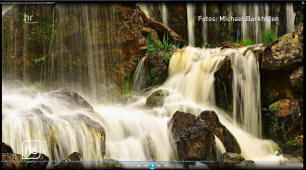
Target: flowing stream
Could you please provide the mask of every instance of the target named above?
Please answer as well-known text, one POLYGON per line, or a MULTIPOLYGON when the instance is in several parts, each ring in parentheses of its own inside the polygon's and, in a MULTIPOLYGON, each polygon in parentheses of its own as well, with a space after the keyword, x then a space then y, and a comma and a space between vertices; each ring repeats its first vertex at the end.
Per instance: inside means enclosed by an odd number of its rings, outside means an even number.
MULTIPOLYGON (((16 83, 3 83, 2 94, 2 141, 11 145, 15 153, 22 153, 22 142, 26 140, 39 140, 42 144, 41 152, 49 156, 51 160, 63 160, 74 151, 81 152, 83 161, 96 161, 110 158, 121 161, 147 161, 156 160, 163 161, 174 160, 174 152, 169 143, 167 124, 173 113, 178 110, 188 112, 197 115, 203 110, 212 109, 216 111, 221 123, 227 127, 236 138, 241 148, 244 157, 255 161, 258 165, 268 160, 273 164, 280 164, 286 162, 286 158, 278 154, 276 144, 269 140, 261 140, 260 93, 258 65, 254 54, 248 49, 260 47, 256 46, 236 49, 203 49, 192 47, 177 50, 171 58, 169 68, 169 78, 160 88, 169 90, 170 94, 166 99, 164 107, 151 108, 145 107, 146 98, 150 93, 134 96, 136 100, 128 104, 97 104, 91 103, 94 111, 74 105, 71 101, 62 99, 54 96, 55 91, 45 92, 16 83), (215 106, 214 83, 214 73, 219 63, 227 56, 229 56, 233 64, 234 77, 233 82, 233 90, 235 94, 240 90, 241 96, 234 96, 234 101, 241 101, 234 104, 234 118, 215 106), (103 148, 101 135, 86 125, 86 121, 89 121, 91 126, 99 127, 103 126, 105 130, 106 150, 103 148)), ((225 151, 223 146, 217 141, 217 150, 221 153, 225 151)), ((88 101, 92 100, 81 94, 88 101)))

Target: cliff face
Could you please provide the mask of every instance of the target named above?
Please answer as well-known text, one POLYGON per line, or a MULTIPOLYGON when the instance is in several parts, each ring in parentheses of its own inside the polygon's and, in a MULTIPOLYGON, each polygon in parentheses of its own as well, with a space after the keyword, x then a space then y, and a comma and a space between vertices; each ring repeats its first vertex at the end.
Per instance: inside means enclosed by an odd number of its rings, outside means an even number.
POLYGON ((38 5, 22 5, 14 6, 3 18, 2 36, 4 40, 2 57, 3 73, 1 77, 22 80, 29 83, 34 83, 42 87, 59 88, 68 87, 76 90, 80 90, 92 97, 103 96, 115 101, 116 96, 126 92, 130 90, 131 80, 139 59, 144 56, 146 49, 145 35, 148 34, 143 30, 146 28, 156 29, 159 35, 170 34, 177 39, 181 39, 172 30, 157 22, 149 20, 135 4, 113 4, 66 4, 46 5, 42 6, 38 5), (31 24, 23 22, 23 14, 32 15, 37 24, 31 24))

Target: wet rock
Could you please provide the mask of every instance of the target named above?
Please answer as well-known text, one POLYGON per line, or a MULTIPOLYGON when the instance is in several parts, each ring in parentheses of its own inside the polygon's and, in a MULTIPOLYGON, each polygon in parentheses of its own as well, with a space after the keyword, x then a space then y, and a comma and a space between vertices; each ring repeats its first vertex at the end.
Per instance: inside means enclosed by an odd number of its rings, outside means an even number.
POLYGON ((303 24, 301 24, 292 32, 286 34, 277 40, 272 43, 271 45, 266 47, 263 54, 262 63, 262 68, 268 70, 273 70, 288 69, 296 67, 302 64, 303 60, 303 24))
POLYGON ((236 153, 240 154, 241 152, 240 146, 239 145, 236 139, 227 128, 223 125, 221 123, 218 118, 218 117, 214 111, 207 110, 200 113, 200 117, 205 123, 209 130, 217 136, 223 144, 227 152, 236 153))
POLYGON ((294 137, 299 135, 303 133, 303 115, 298 101, 293 99, 282 99, 270 105, 268 109, 272 114, 273 117, 272 120, 274 127, 270 129, 270 136, 274 136, 275 137, 281 141, 285 140, 286 141, 293 139, 294 137))
POLYGON ((49 161, 49 157, 44 154, 38 153, 33 154, 33 153, 27 157, 28 158, 24 160, 26 161, 30 161, 28 162, 27 163, 27 168, 32 169, 46 169, 47 166, 49 162, 47 161, 49 161))
POLYGON ((167 96, 169 95, 169 91, 164 89, 160 89, 154 92, 148 97, 146 101, 146 105, 150 107, 160 107, 164 105, 164 101, 167 96))
POLYGON ((20 161, 24 161, 23 158, 23 156, 19 154, 13 153, 2 153, 2 157, 1 162, 2 160, 1 164, 3 169, 20 169, 25 168, 27 167, 26 162, 22 162, 20 161))
POLYGON ((182 112, 176 111, 168 123, 168 130, 169 134, 170 142, 172 146, 176 151, 177 160, 182 161, 212 160, 216 160, 216 147, 214 135, 209 129, 209 128, 205 123, 205 121, 189 113, 182 112))
POLYGON ((237 43, 224 42, 220 44, 221 48, 221 49, 230 48, 240 48, 244 46, 238 43, 237 43))
POLYGON ((148 85, 146 86, 152 85, 150 86, 158 85, 162 84, 167 78, 168 76, 168 72, 169 60, 168 60, 164 57, 167 55, 171 56, 172 54, 172 52, 165 52, 164 51, 160 52, 147 54, 147 55, 144 65, 145 63, 145 66, 148 71, 150 79, 146 81, 148 85))
POLYGON ((124 169, 124 165, 119 162, 119 161, 112 159, 106 159, 102 160, 104 161, 101 167, 101 168, 110 169, 124 169))
POLYGON ((64 160, 59 164, 54 167, 57 169, 73 169, 71 168, 76 169, 84 169, 84 166, 82 162, 77 162, 81 160, 81 154, 77 152, 73 152, 75 153, 72 153, 69 157, 64 160), (71 161, 76 161, 74 162, 71 161))
POLYGON ((214 81, 215 86, 216 104, 216 105, 225 110, 229 112, 232 112, 233 105, 232 100, 233 96, 232 91, 232 83, 233 71, 231 65, 231 61, 229 56, 226 56, 225 58, 218 66, 215 73, 214 72, 215 82, 214 81))
POLYGON ((297 91, 302 93, 303 91, 303 66, 293 71, 293 72, 290 76, 290 81, 291 85, 295 90, 296 91, 297 91))
POLYGON ((89 117, 83 114, 79 114, 81 113, 77 114, 76 120, 81 122, 85 124, 90 131, 92 136, 94 137, 98 136, 100 142, 99 142, 101 146, 102 156, 106 155, 105 154, 106 148, 106 143, 105 132, 104 128, 101 124, 94 120, 93 120, 89 117))
POLYGON ((52 96, 65 101, 72 105, 73 107, 78 108, 82 108, 90 110, 88 111, 93 111, 93 107, 80 95, 79 94, 68 89, 63 89, 61 90, 55 91, 51 93, 51 97, 52 96))
POLYGON ((270 105, 268 109, 269 109, 269 111, 273 112, 276 117, 279 118, 286 117, 290 115, 300 115, 301 113, 298 101, 293 99, 282 99, 270 105))
POLYGON ((239 164, 240 164, 245 160, 240 154, 234 153, 227 153, 229 152, 222 154, 218 160, 217 160, 215 164, 211 165, 210 166, 210 167, 217 168, 225 169, 226 168, 239 168, 239 164))
POLYGON ((3 142, 2 143, 2 153, 13 153, 13 149, 8 145, 3 142))

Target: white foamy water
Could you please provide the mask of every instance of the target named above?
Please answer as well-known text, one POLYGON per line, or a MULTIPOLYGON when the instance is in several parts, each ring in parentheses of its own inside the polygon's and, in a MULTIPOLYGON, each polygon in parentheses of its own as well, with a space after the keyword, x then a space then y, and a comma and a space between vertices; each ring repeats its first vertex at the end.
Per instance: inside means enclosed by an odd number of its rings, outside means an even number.
MULTIPOLYGON (((14 87, 8 84, 3 84, 2 108, 2 141, 12 146, 13 150, 18 153, 22 153, 21 143, 25 140, 34 139, 42 141, 43 145, 41 153, 45 154, 53 160, 62 160, 73 152, 80 152, 84 161, 95 161, 110 158, 121 161, 149 161, 154 160, 165 161, 174 160, 174 152, 169 143, 167 124, 173 113, 178 110, 192 113, 196 115, 204 110, 211 109, 216 111, 220 121, 236 138, 241 148, 242 154, 246 159, 250 159, 258 162, 263 161, 272 161, 277 165, 287 160, 282 155, 277 156, 277 148, 275 143, 269 140, 264 140, 257 137, 262 128, 258 124, 260 120, 260 101, 257 96, 260 91, 256 59, 252 52, 246 52, 247 48, 235 49, 204 49, 188 47, 174 53, 170 61, 168 80, 160 87, 169 90, 170 94, 166 99, 163 107, 153 109, 145 107, 146 96, 141 96, 134 102, 126 105, 120 104, 97 104, 93 105, 94 111, 79 108, 52 96, 49 92, 42 92, 23 86, 14 87), (220 109, 215 106, 214 83, 214 73, 219 63, 223 60, 228 55, 232 61, 234 76, 233 87, 241 90, 242 95, 238 98, 244 102, 244 108, 238 109, 245 111, 238 114, 243 114, 243 118, 239 122, 220 109), (82 114, 95 123, 90 124, 97 126, 103 126, 105 130, 106 144, 105 151, 101 144, 101 136, 85 125, 78 115, 82 114), (33 112, 34 108, 40 109, 41 113, 33 112), (245 75, 248 79, 239 79, 245 75)), ((219 154, 225 152, 224 145, 217 139, 217 149, 219 154)), ((237 108, 242 106, 236 104, 237 108)))

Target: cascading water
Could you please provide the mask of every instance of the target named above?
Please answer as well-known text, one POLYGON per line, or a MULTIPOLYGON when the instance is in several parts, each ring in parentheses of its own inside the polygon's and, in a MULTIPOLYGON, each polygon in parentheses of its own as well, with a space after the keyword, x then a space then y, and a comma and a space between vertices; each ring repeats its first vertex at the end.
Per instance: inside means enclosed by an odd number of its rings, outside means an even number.
MULTIPOLYGON (((216 111, 221 123, 227 127, 236 138, 241 148, 243 157, 259 162, 266 160, 277 161, 286 160, 281 156, 277 156, 276 146, 272 141, 260 139, 242 130, 229 115, 215 106, 214 91, 214 73, 218 65, 226 56, 230 56, 233 63, 234 77, 234 89, 239 87, 241 91, 240 101, 250 108, 239 109, 247 112, 241 112, 245 118, 241 121, 251 124, 251 134, 254 127, 257 132, 261 126, 255 126, 257 117, 261 112, 254 112, 259 103, 257 94, 260 90, 258 86, 257 68, 256 59, 251 51, 246 52, 247 48, 237 49, 203 49, 188 47, 175 52, 171 58, 169 68, 169 77, 162 87, 169 90, 170 94, 166 99, 164 107, 152 108, 145 108, 146 95, 128 105, 116 104, 109 105, 101 104, 93 104, 93 111, 75 106, 69 100, 65 102, 53 96, 54 92, 41 92, 21 86, 15 87, 3 83, 2 112, 3 118, 2 141, 11 145, 15 152, 21 153, 22 149, 20 144, 24 140, 37 139, 43 142, 42 152, 54 160, 62 160, 71 153, 76 151, 82 154, 82 160, 90 161, 108 158, 123 161, 130 161, 173 160, 174 152, 170 146, 167 129, 167 123, 174 112, 178 110, 198 115, 202 110, 212 109, 216 111), (103 126, 105 130, 106 150, 103 150, 101 135, 92 131, 83 120, 85 116, 95 127, 103 126), (106 155, 102 156, 105 151, 106 155)), ((225 152, 224 148, 217 139, 217 146, 220 153, 225 152)))
MULTIPOLYGON (((203 40, 205 46, 207 43, 207 22, 203 22, 203 40)), ((206 4, 204 3, 202 7, 203 11, 203 15, 202 13, 203 17, 206 17, 207 16, 206 11, 206 4)))
MULTIPOLYGON (((269 5, 270 4, 266 3, 264 5, 264 11, 265 17, 268 17, 270 15, 269 10, 269 5)), ((265 30, 267 30, 271 29, 271 21, 269 20, 265 22, 265 30)))
MULTIPOLYGON (((246 20, 242 20, 241 27, 242 38, 247 38, 248 36, 248 27, 247 22, 246 20)), ((242 4, 240 5, 241 11, 241 15, 242 17, 246 17, 247 13, 247 8, 246 4, 242 4)))
POLYGON ((2 17, 10 10, 12 9, 14 5, 9 5, 11 6, 6 5, 2 5, 2 17))
POLYGON ((194 46, 195 44, 194 30, 195 20, 195 9, 194 4, 190 3, 187 3, 186 7, 187 9, 187 19, 188 35, 188 45, 194 46))
POLYGON ((133 78, 132 90, 135 91, 139 91, 144 88, 143 87, 145 82, 144 83, 145 74, 145 70, 144 63, 146 59, 146 57, 143 57, 139 62, 135 71, 133 78))
MULTIPOLYGON (((260 43, 261 39, 261 25, 259 21, 256 21, 255 24, 255 40, 256 38, 255 42, 257 43, 260 43)), ((259 10, 259 5, 258 3, 254 3, 254 15, 255 17, 259 17, 260 16, 259 13, 260 8, 259 10)))
POLYGON ((293 3, 286 3, 286 20, 287 32, 292 32, 294 30, 294 26, 295 14, 293 8, 293 3))
POLYGON ((167 26, 168 24, 168 12, 167 7, 165 3, 162 3, 162 20, 163 24, 167 26))

